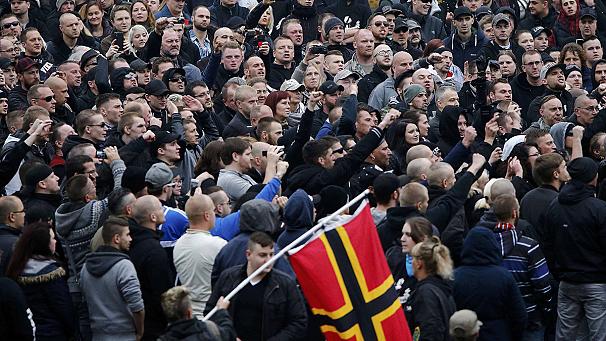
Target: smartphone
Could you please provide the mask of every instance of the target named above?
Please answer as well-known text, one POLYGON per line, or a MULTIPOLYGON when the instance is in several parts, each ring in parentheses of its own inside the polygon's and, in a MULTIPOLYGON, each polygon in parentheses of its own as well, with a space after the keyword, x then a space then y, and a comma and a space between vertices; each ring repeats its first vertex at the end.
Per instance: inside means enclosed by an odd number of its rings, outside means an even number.
POLYGON ((115 43, 119 48, 121 50, 122 50, 124 46, 124 34, 120 32, 113 32, 112 35, 114 41, 115 39, 115 43))
POLYGON ((328 50, 326 46, 320 45, 315 45, 311 47, 310 48, 310 53, 313 54, 322 54, 324 55, 328 53, 328 50))

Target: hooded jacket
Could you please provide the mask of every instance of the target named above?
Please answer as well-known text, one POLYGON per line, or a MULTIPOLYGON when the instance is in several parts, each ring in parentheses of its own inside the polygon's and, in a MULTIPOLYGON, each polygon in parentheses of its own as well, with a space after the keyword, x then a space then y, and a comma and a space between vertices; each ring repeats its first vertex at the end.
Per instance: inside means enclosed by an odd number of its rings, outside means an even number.
POLYGON ((5 224, 0 224, 0 275, 4 275, 7 268, 13 252, 14 246, 18 239, 21 234, 21 230, 12 227, 5 224))
MULTIPOLYGON (((309 7, 303 6, 297 2, 293 2, 294 6, 291 13, 286 19, 297 19, 299 20, 303 30, 303 44, 307 44, 309 42, 318 38, 318 32, 317 11, 314 6, 309 7)), ((281 28, 278 30, 274 30, 274 33, 281 32, 281 28)), ((278 25, 280 26, 284 22, 280 22, 278 25)))
POLYGON ((503 258, 502 266, 510 272, 517 283, 523 298, 526 304, 526 310, 528 314, 528 324, 539 324, 542 319, 542 313, 551 311, 553 307, 552 292, 551 287, 552 277, 547 266, 545 259, 537 241, 525 235, 522 230, 515 229, 511 230, 502 230, 495 228, 497 224, 497 219, 492 208, 484 213, 477 226, 483 226, 494 231, 500 253, 503 258))
POLYGON ((377 226, 378 233, 384 252, 386 252, 391 247, 398 244, 401 248, 400 239, 402 236, 402 229, 407 219, 413 217, 422 215, 417 209, 418 208, 411 206, 405 207, 397 207, 389 208, 386 213, 386 219, 377 226))
POLYGON ((354 0, 352 1, 335 1, 335 3, 325 8, 324 12, 334 13, 338 18, 342 20, 345 25, 344 29, 349 28, 361 28, 366 26, 371 15, 371 11, 367 2, 358 0, 354 0))
POLYGON ((443 22, 438 18, 434 16, 429 13, 424 16, 413 14, 412 7, 411 3, 406 3, 404 9, 405 7, 406 16, 418 22, 421 27, 422 39, 424 42, 428 42, 433 39, 442 39, 446 38, 447 34, 443 22))
POLYGON ((606 202, 595 198, 595 188, 589 185, 573 179, 562 187, 557 199, 551 202, 545 214, 543 248, 549 267, 556 278, 563 281, 574 283, 606 283, 606 255, 603 251, 606 247, 606 202))
POLYGON ((416 287, 409 301, 410 305, 406 304, 407 317, 409 326, 414 335, 418 332, 420 336, 420 340, 443 341, 449 341, 449 321, 450 317, 457 309, 452 293, 452 287, 451 283, 435 275, 431 275, 421 281, 417 282, 416 287))
POLYGON ((484 32, 472 28, 472 36, 468 42, 462 42, 456 31, 454 32, 448 37, 443 40, 444 45, 452 51, 453 57, 453 64, 457 65, 463 71, 465 61, 477 59, 481 54, 483 49, 490 41, 483 33, 484 32))
MULTIPOLYGON (((526 77, 526 73, 519 73, 510 83, 512 90, 512 97, 513 101, 519 104, 522 113, 526 113, 528 111, 530 104, 533 99, 542 95, 545 91, 545 85, 535 86, 530 85, 526 77)), ((527 117, 522 117, 525 119, 527 117)))
POLYGON ((541 245, 543 242, 544 234, 543 227, 543 223, 548 206, 558 195, 558 190, 550 185, 545 184, 526 193, 520 202, 520 217, 528 221, 537 231, 537 240, 541 245))
POLYGON ((359 102, 363 102, 368 103, 369 98, 372 91, 375 87, 384 81, 389 77, 378 65, 374 65, 372 72, 362 77, 358 83, 358 93, 357 98, 359 102))
POLYGON ((219 4, 214 5, 209 8, 211 15, 210 21, 212 26, 217 27, 225 27, 230 18, 237 16, 245 20, 249 14, 249 9, 241 6, 237 2, 235 5, 230 7, 219 4))
POLYGON ((462 253, 462 265, 455 270, 454 297, 458 309, 470 309, 477 313, 478 319, 483 322, 482 331, 478 340, 482 341, 509 340, 521 340, 523 332, 526 326, 527 316, 525 305, 516 282, 510 273, 501 266, 502 260, 494 233, 489 229, 482 227, 475 227, 469 233, 464 242, 462 253))
POLYGON ((224 309, 218 309, 210 320, 216 324, 220 335, 218 336, 212 332, 208 326, 209 322, 205 322, 195 318, 179 320, 169 324, 165 333, 165 334, 158 338, 159 341, 175 341, 179 340, 192 341, 213 341, 217 340, 224 341, 230 341, 236 339, 236 333, 228 312, 224 309))
POLYGON ((112 247, 103 245, 88 256, 81 272, 81 287, 88 306, 92 332, 97 337, 115 335, 136 335, 136 330, 131 313, 142 311, 144 307, 140 286, 135 267, 129 259, 128 255, 112 247))
POLYGON ((283 219, 285 227, 285 231, 282 232, 277 240, 277 245, 280 250, 295 240, 313 226, 314 216, 314 209, 313 204, 308 194, 304 190, 299 189, 290 196, 286 205, 284 208, 283 219))
POLYGON ((554 142, 558 152, 563 154, 567 154, 566 141, 566 130, 569 128, 567 127, 575 124, 568 122, 559 122, 550 127, 550 134, 553 138, 554 142))

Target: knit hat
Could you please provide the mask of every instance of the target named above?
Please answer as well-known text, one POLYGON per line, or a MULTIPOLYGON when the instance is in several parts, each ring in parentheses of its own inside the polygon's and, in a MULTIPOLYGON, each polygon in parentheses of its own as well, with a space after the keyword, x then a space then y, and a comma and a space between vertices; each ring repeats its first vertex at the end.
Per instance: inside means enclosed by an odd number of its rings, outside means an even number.
POLYGON ((37 185, 38 182, 43 180, 53 173, 52 168, 45 164, 37 164, 30 168, 25 176, 24 185, 30 188, 34 189, 37 185))
POLYGON ((156 189, 162 188, 162 187, 171 183, 173 178, 173 173, 169 166, 162 162, 159 162, 152 165, 145 175, 145 181, 149 184, 151 188, 156 189))
POLYGON ((128 189, 133 193, 138 193, 146 187, 145 178, 147 172, 145 168, 133 166, 128 166, 124 172, 122 178, 122 186, 128 189))
POLYGON ((416 84, 410 84, 406 89, 403 94, 404 100, 406 104, 410 104, 414 99, 417 96, 423 93, 427 93, 424 87, 420 85, 416 84))
POLYGON ((594 180, 597 175, 598 171, 598 166, 595 161, 587 157, 582 157, 571 160, 567 166, 568 172, 572 180, 575 180, 586 184, 594 180))
POLYGON ((466 338, 474 335, 478 333, 483 323, 477 319, 477 314, 473 311, 469 310, 465 309, 466 310, 460 310, 454 313, 451 317, 449 323, 449 332, 452 337, 461 338, 466 338))
POLYGON ((345 27, 345 25, 342 20, 336 17, 332 17, 325 22, 324 27, 324 33, 327 35, 334 27, 339 26, 345 27))
POLYGON ((56 6, 57 10, 60 10, 61 6, 68 0, 57 0, 56 2, 56 6))

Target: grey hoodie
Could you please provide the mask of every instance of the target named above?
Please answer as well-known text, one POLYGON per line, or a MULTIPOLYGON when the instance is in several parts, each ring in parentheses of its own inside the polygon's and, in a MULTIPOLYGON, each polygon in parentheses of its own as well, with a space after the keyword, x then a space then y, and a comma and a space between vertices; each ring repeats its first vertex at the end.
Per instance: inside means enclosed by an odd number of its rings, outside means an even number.
POLYGON ((575 126, 574 124, 569 122, 560 122, 553 125, 550 129, 550 135, 553 137, 554 143, 558 151, 558 152, 567 153, 565 144, 566 140, 566 131, 569 125, 575 126))
POLYGON ((134 312, 142 311, 144 307, 140 285, 135 268, 127 255, 114 248, 107 246, 101 246, 96 252, 89 254, 80 274, 80 285, 87 302, 93 336, 94 340, 134 340, 136 332, 133 316, 134 312))

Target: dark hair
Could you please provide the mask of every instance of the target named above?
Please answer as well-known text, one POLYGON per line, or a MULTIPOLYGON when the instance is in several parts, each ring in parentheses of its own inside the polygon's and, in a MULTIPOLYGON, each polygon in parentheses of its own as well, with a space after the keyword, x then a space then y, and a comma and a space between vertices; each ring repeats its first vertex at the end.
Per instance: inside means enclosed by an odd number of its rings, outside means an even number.
MULTIPOLYGON (((204 82, 200 80, 201 81, 195 81, 187 83, 187 84, 184 91, 184 95, 186 95, 193 96, 193 92, 194 88, 199 87, 204 87, 208 88, 208 85, 204 82)), ((206 7, 204 6, 200 5, 195 8, 206 7)))
POLYGON ((28 260, 33 257, 36 256, 49 259, 53 257, 53 254, 49 247, 51 239, 50 238, 50 232, 51 227, 48 223, 42 222, 36 222, 24 227, 21 234, 14 247, 14 250, 6 271, 6 276, 15 280, 22 273, 28 260))
POLYGON ((388 128, 385 134, 385 139, 390 149, 395 153, 404 157, 401 159, 405 160, 406 154, 408 150, 412 145, 408 144, 405 139, 406 127, 410 124, 417 126, 417 125, 414 121, 401 119, 398 120, 388 128))
POLYGON ((101 105, 102 106, 109 102, 109 101, 113 99, 117 99, 120 100, 120 95, 115 93, 102 93, 97 96, 97 97, 95 101, 95 105, 98 111, 101 105))
POLYGON ((432 53, 439 48, 444 46, 443 40, 439 39, 431 39, 427 44, 423 52, 423 57, 428 57, 432 53))
POLYGON ((125 218, 116 216, 109 216, 103 225, 101 233, 103 240, 105 244, 109 244, 115 234, 120 234, 125 227, 128 229, 129 225, 128 221, 125 218))
POLYGON ((202 153, 195 166, 194 171, 196 176, 202 174, 203 172, 207 172, 213 175, 216 179, 220 171, 223 167, 221 164, 221 152, 224 146, 224 142, 217 140, 211 142, 206 145, 202 153))
POLYGON ((34 27, 26 27, 21 33, 19 39, 20 42, 25 42, 27 38, 27 34, 32 31, 39 32, 38 28, 34 27))
POLYGON ((550 134, 550 131, 546 129, 531 129, 526 135, 526 144, 538 148, 538 145, 537 140, 542 137, 546 135, 550 134))
POLYGON ((248 241, 247 247, 250 251, 254 245, 258 244, 262 247, 274 246, 274 242, 270 235, 264 232, 259 231, 252 233, 248 241))
POLYGON ((107 197, 108 201, 108 209, 110 214, 118 216, 124 214, 124 209, 127 203, 125 199, 133 192, 129 189, 124 187, 120 187, 113 190, 107 197))
POLYGON ((494 201, 493 199, 491 206, 498 221, 503 221, 512 218, 512 211, 517 208, 519 209, 519 205, 517 200, 515 196, 510 194, 503 194, 498 196, 494 201))
POLYGON ((332 147, 332 143, 324 140, 311 140, 305 143, 302 150, 302 157, 305 163, 310 164, 319 164, 317 159, 325 155, 328 150, 332 147))
POLYGON ((263 117, 258 121, 256 129, 257 136, 261 136, 261 133, 265 131, 269 131, 270 128, 272 123, 276 123, 281 124, 278 120, 273 117, 263 117))
POLYGON ((535 181, 539 186, 549 183, 553 180, 553 172, 557 170, 560 166, 564 159, 560 154, 556 153, 550 153, 541 155, 535 160, 534 167, 532 170, 532 174, 535 181))
POLYGON ((220 154, 221 159, 224 165, 230 165, 233 161, 232 153, 243 154, 246 150, 246 149, 250 148, 250 143, 240 138, 236 137, 232 137, 225 139, 224 144, 222 150, 220 154))
POLYGON ((68 179, 65 186, 66 191, 69 201, 73 202, 77 202, 82 201, 87 193, 86 186, 89 180, 88 176, 80 174, 81 175, 76 175, 68 179))
POLYGON ((417 216, 406 219, 405 223, 409 224, 411 229, 410 236, 412 240, 416 243, 420 243, 433 235, 433 230, 431 222, 427 219, 421 216, 417 216))
POLYGON ((89 162, 93 162, 92 158, 86 155, 76 155, 66 160, 65 165, 65 173, 67 180, 76 174, 84 174, 84 164, 89 162))

